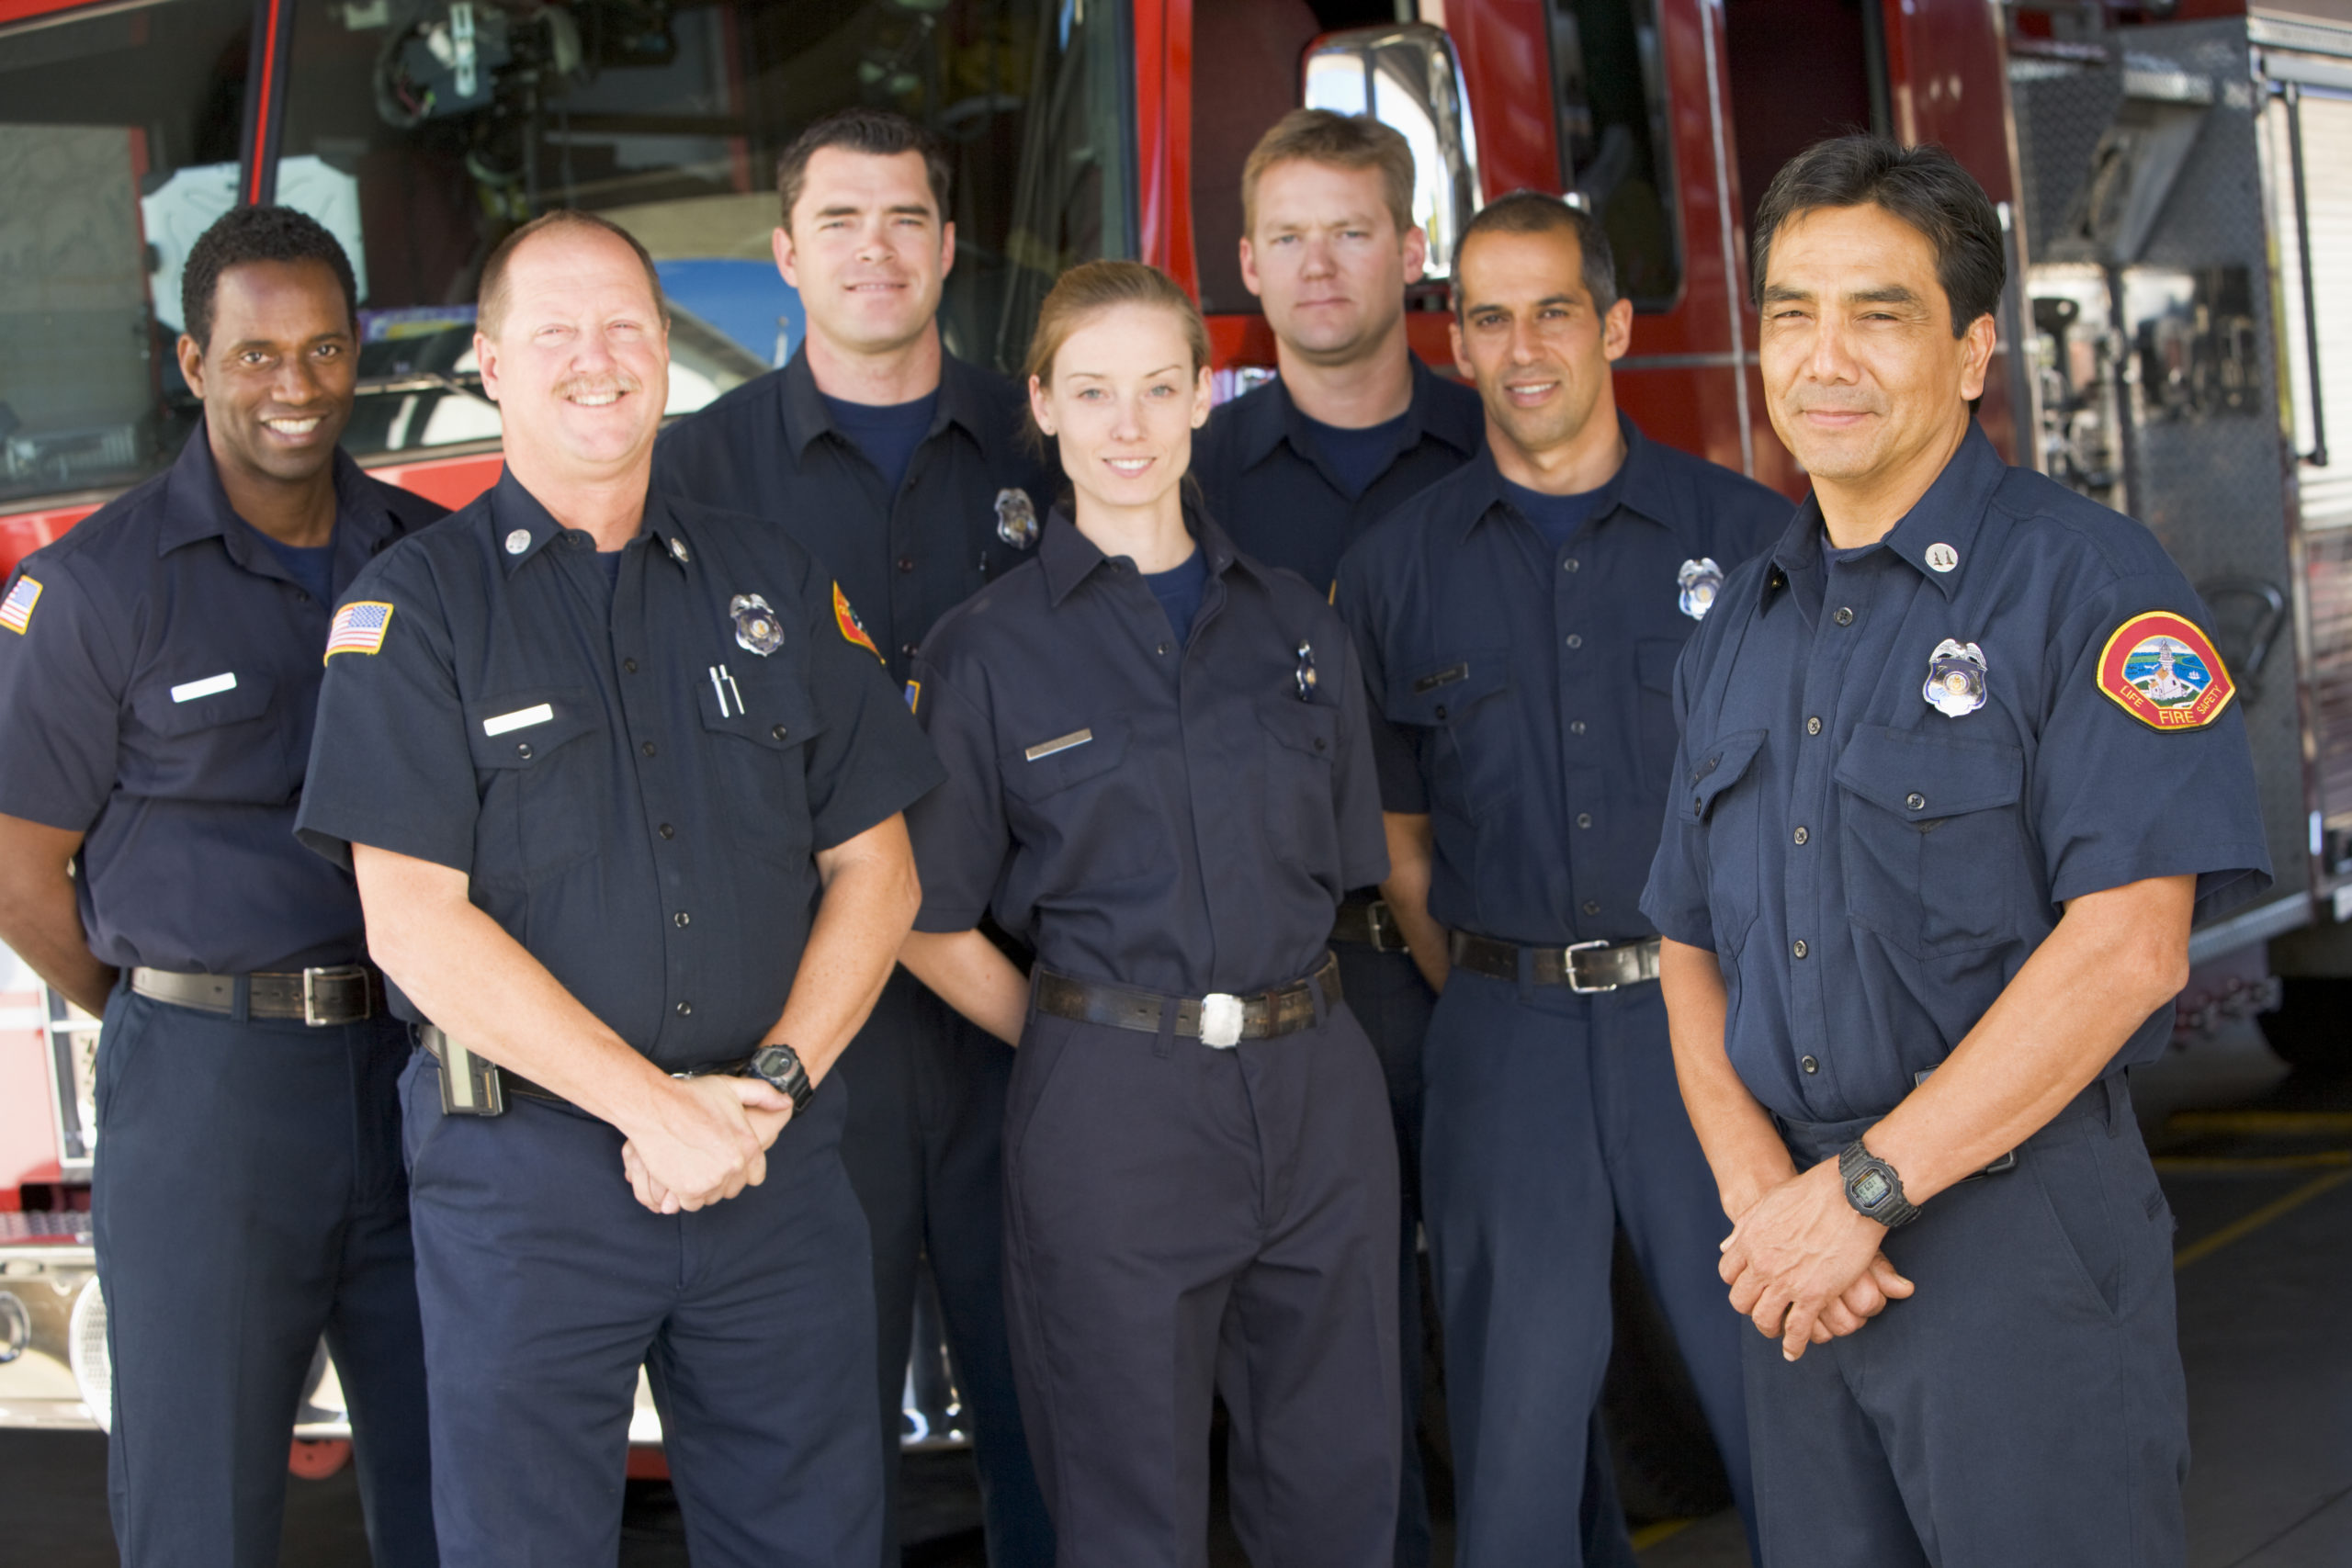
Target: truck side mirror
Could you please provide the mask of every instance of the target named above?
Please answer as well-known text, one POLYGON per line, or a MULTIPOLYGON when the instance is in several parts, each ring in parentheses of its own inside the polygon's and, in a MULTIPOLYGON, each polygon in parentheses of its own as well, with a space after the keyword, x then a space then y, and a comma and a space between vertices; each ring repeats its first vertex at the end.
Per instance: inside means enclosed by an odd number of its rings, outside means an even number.
POLYGON ((1463 94, 1461 68, 1448 34, 1439 27, 1419 22, 1354 28, 1321 35, 1309 45, 1303 59, 1303 104, 1348 115, 1370 114, 1403 135, 1413 152, 1416 173, 1411 212, 1429 240, 1426 276, 1431 279, 1449 278, 1461 234, 1482 203, 1475 131, 1463 94))

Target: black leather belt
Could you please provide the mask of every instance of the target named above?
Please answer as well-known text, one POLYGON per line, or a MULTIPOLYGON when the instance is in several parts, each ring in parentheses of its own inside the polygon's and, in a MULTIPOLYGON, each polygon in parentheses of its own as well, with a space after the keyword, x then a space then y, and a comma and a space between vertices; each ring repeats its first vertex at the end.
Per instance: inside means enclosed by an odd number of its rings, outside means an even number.
POLYGON ((356 964, 243 976, 167 971, 141 966, 131 969, 130 985, 134 993, 165 1003, 220 1016, 234 1016, 237 987, 242 981, 247 989, 246 1015, 252 1019, 299 1020, 313 1027, 340 1025, 368 1019, 378 1010, 382 996, 380 975, 369 964, 356 964))
POLYGON ((1383 898, 1355 897, 1343 901, 1337 910, 1330 940, 1363 944, 1381 952, 1406 953, 1408 947, 1390 905, 1383 898))
MULTIPOLYGON (((573 1104, 564 1097, 510 1068, 487 1062, 457 1044, 437 1026, 427 1023, 419 1026, 418 1041, 435 1059, 448 1083, 444 1091, 444 1104, 474 1114, 498 1115, 503 1109, 502 1096, 509 1092, 563 1106, 573 1104), (457 1066, 452 1065, 453 1053, 462 1058, 457 1066)), ((737 1075, 751 1063, 751 1056, 744 1056, 705 1064, 671 1075, 679 1078, 737 1075)))
MULTIPOLYGON (((1523 950, 1529 954, 1533 983, 1540 985, 1565 985, 1578 994, 1605 993, 1627 985, 1657 979, 1660 939, 1655 937, 1629 942, 1591 942, 1565 946, 1530 947, 1523 950)), ((1456 931, 1451 935, 1452 962, 1457 966, 1486 976, 1516 982, 1520 976, 1520 945, 1456 931)))
POLYGON ((1174 1034, 1227 1049, 1241 1041, 1278 1037, 1311 1027, 1317 1021, 1315 996, 1319 989, 1327 1010, 1340 1003, 1341 990, 1336 958, 1329 953, 1309 976, 1285 987, 1245 997, 1217 992, 1203 998, 1171 998, 1160 993, 1076 980, 1038 967, 1033 972, 1032 1000, 1035 1010, 1053 1016, 1157 1034, 1167 1003, 1175 1001, 1174 1034))

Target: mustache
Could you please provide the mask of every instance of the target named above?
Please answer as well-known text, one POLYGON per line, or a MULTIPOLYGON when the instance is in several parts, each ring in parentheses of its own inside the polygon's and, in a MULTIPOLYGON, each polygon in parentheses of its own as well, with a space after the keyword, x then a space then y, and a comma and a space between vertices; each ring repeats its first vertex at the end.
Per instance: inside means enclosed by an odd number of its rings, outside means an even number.
POLYGON ((555 385, 553 394, 560 398, 606 393, 628 394, 639 392, 644 389, 641 380, 624 369, 603 374, 569 376, 555 385))

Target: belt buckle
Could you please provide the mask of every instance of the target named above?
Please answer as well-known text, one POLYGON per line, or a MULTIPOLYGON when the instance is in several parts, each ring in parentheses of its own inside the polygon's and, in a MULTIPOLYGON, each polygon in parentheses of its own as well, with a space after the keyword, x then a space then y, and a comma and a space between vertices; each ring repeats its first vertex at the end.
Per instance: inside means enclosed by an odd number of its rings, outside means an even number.
POLYGON ((1240 1042, 1245 1018, 1245 1008, 1241 997, 1227 993, 1210 993, 1202 998, 1200 1023, 1202 1043, 1216 1049, 1232 1049, 1240 1042))
POLYGON ((1404 950, 1404 944, 1396 924, 1392 908, 1385 898, 1367 901, 1366 909, 1371 945, 1374 951, 1383 953, 1404 950))
POLYGON ((1574 955, 1580 952, 1612 947, 1612 943, 1604 938, 1569 944, 1563 951, 1565 954, 1565 977, 1570 992, 1580 995, 1603 994, 1621 988, 1622 982, 1587 986, 1577 979, 1577 966, 1574 955))
POLYGON ((364 987, 365 968, 355 965, 340 965, 329 967, 308 966, 301 971, 302 987, 303 1021, 308 1027, 328 1027, 339 1021, 322 1015, 318 989, 318 981, 322 976, 337 979, 359 979, 364 987))

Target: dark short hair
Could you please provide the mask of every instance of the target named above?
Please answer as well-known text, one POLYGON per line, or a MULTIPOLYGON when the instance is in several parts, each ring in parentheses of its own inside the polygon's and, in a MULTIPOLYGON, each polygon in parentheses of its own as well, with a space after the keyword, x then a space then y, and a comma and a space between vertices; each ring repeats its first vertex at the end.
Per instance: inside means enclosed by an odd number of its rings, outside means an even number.
POLYGON ((1877 205, 1919 231, 1934 249, 1939 283, 1949 297, 1954 337, 1963 335, 1974 320, 1996 311, 2007 277, 2006 248, 1997 211, 1981 186, 1949 151, 1935 143, 1906 147, 1881 135, 1859 133, 1817 141, 1799 153, 1776 173, 1758 206, 1752 248, 1752 298, 1761 307, 1773 237, 1782 225, 1813 210, 1877 205))
POLYGON ((666 304, 655 264, 644 245, 624 227, 598 214, 578 209, 554 209, 510 231, 492 252, 483 266, 477 296, 477 329, 494 338, 506 305, 505 275, 514 256, 526 242, 538 235, 559 230, 589 231, 609 234, 627 244, 642 265, 658 316, 667 321, 666 304))
POLYGON ((307 214, 283 206, 250 206, 234 209, 219 219, 199 237, 187 257, 182 278, 182 314, 185 333, 203 350, 209 350, 219 280, 222 273, 237 265, 259 262, 291 263, 314 260, 329 267, 340 286, 351 324, 356 332, 357 312, 356 276, 347 254, 331 231, 307 214))
POLYGON ((1580 246, 1582 279, 1597 313, 1604 314, 1615 305, 1618 296, 1613 251, 1603 223, 1585 208, 1564 197, 1532 189, 1519 189, 1498 197, 1480 209, 1464 229, 1454 249, 1455 311, 1459 318, 1465 305, 1459 281, 1462 265, 1475 238, 1488 232, 1527 234, 1563 231, 1572 233, 1580 246))
POLYGON ((808 163, 816 152, 831 147, 866 155, 888 157, 913 152, 922 154, 933 200, 942 222, 947 220, 952 171, 947 156, 936 140, 910 118, 894 111, 854 107, 827 115, 806 128, 780 154, 776 180, 784 227, 789 229, 792 211, 801 193, 808 163))

